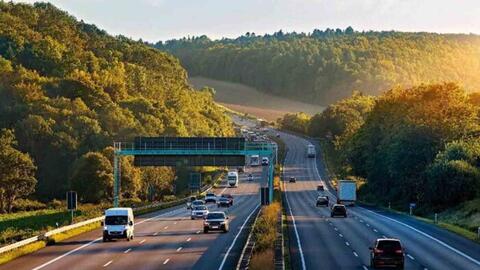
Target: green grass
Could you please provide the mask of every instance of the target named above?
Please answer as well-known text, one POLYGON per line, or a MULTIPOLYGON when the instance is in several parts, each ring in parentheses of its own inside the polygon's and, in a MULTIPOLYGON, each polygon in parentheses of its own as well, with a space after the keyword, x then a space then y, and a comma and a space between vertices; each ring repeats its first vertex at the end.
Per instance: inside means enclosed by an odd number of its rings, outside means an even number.
POLYGON ((80 234, 94 230, 102 226, 100 222, 95 222, 68 231, 61 233, 53 235, 47 239, 47 245, 53 245, 64 240, 80 234))

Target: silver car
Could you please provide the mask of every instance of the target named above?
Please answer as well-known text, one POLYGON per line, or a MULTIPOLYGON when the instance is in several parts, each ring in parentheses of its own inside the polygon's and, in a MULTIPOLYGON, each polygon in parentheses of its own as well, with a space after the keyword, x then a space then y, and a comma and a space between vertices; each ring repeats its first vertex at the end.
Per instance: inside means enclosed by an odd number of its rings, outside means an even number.
POLYGON ((197 205, 199 206, 194 206, 191 212, 191 219, 193 220, 197 218, 199 218, 203 219, 209 212, 208 208, 204 205, 197 205))
POLYGON ((218 211, 214 212, 209 212, 206 217, 204 223, 204 233, 207 233, 212 230, 217 230, 225 232, 225 233, 229 231, 229 227, 228 216, 223 212, 218 211))

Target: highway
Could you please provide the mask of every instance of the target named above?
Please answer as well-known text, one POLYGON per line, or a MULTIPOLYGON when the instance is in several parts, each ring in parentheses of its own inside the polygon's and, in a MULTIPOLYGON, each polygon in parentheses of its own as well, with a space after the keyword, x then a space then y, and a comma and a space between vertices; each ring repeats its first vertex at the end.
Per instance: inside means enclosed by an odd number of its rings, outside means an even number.
MULTIPOLYGON (((183 205, 135 218, 135 237, 133 241, 119 240, 104 243, 101 239, 102 231, 98 229, 72 238, 27 255, 0 266, 0 270, 41 269, 166 269, 234 269, 249 231, 242 229, 249 216, 254 214, 259 208, 259 198, 258 192, 263 173, 260 167, 253 172, 256 181, 251 182, 245 181, 248 171, 244 174, 240 174, 240 183, 238 188, 227 188, 224 180, 221 188, 212 190, 218 195, 224 192, 234 195, 234 205, 229 208, 219 208, 226 211, 230 219, 230 231, 226 233, 211 232, 207 234, 203 233, 203 220, 190 220, 190 211, 183 205)), ((217 206, 212 203, 208 204, 209 210, 216 210, 217 206)))
POLYGON ((322 182, 327 189, 332 204, 335 199, 331 187, 328 182, 326 173, 322 165, 321 157, 313 158, 306 158, 306 147, 309 142, 305 139, 285 133, 281 133, 281 137, 287 145, 288 150, 285 162, 285 180, 290 176, 297 176, 297 183, 284 182, 285 193, 290 210, 287 208, 289 227, 290 247, 293 269, 369 269, 370 253, 369 247, 373 244, 375 239, 385 237, 400 238, 406 250, 405 269, 437 269, 442 270, 463 269, 467 270, 480 269, 480 245, 442 229, 406 216, 358 206, 348 208, 348 218, 330 218, 330 212, 328 207, 316 207, 315 202, 317 195, 316 186, 322 182))

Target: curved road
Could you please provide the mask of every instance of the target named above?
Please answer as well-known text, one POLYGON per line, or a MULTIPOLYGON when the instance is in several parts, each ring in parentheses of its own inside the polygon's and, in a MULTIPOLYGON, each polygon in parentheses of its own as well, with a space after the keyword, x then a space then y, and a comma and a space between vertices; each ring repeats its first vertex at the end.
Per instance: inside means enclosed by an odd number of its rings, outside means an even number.
POLYGON ((322 182, 328 191, 332 204, 335 199, 328 181, 321 181, 327 177, 319 156, 315 159, 306 157, 306 147, 310 142, 300 137, 285 133, 281 133, 281 137, 287 145, 287 154, 285 162, 285 177, 297 176, 297 183, 291 183, 285 182, 286 196, 291 213, 289 219, 290 231, 290 250, 292 255, 292 264, 294 269, 369 269, 369 248, 377 238, 386 237, 400 238, 406 250, 405 269, 437 269, 441 270, 462 269, 468 270, 480 269, 480 245, 469 240, 437 227, 403 215, 394 214, 376 209, 370 209, 357 206, 348 208, 348 218, 330 218, 329 208, 314 206, 317 195, 316 186, 322 182))

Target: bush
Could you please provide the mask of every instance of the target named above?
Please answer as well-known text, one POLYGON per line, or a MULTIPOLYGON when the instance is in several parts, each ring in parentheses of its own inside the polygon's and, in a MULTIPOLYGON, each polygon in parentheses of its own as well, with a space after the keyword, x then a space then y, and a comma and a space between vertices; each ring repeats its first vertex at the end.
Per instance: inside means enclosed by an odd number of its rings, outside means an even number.
POLYGON ((47 205, 41 202, 35 200, 23 199, 20 198, 20 199, 15 200, 13 204, 13 212, 28 211, 32 211, 37 210, 44 209, 48 206, 47 205))
POLYGON ((248 269, 253 270, 265 270, 274 269, 274 254, 273 250, 269 249, 258 253, 253 254, 248 269))
POLYGON ((273 248, 276 237, 276 227, 278 214, 280 210, 280 204, 277 202, 275 202, 263 208, 255 226, 254 233, 256 241, 256 251, 260 252, 269 249, 273 248))
POLYGON ((53 199, 52 201, 48 203, 48 207, 50 208, 57 209, 64 207, 65 207, 66 203, 64 201, 56 200, 58 199, 53 199))

